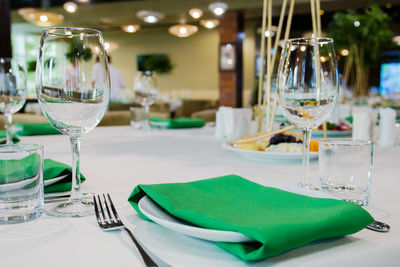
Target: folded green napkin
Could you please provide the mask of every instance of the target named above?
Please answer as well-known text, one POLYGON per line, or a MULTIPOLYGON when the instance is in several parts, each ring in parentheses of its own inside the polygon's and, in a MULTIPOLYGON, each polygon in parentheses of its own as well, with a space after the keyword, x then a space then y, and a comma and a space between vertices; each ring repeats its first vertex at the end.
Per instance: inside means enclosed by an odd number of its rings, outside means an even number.
POLYGON ((141 198, 146 195, 171 214, 181 219, 198 226, 210 229, 234 231, 239 232, 255 240, 254 242, 237 243, 217 242, 217 245, 244 260, 260 260, 304 245, 316 240, 339 237, 354 233, 362 229, 374 220, 369 213, 354 203, 331 199, 315 198, 292 193, 269 187, 265 187, 235 175, 230 175, 192 182, 148 185, 139 185, 135 187, 128 200, 133 207, 143 218, 149 219, 138 210, 138 203, 141 198))
MULTIPOLYGON (((68 175, 63 179, 51 185, 45 186, 44 191, 46 193, 48 193, 70 191, 72 187, 72 169, 69 165, 49 159, 44 159, 43 176, 43 180, 50 180, 63 175, 68 175)), ((81 174, 80 173, 82 183, 87 179, 81 174)))
MULTIPOLYGON (((24 179, 28 179, 32 177, 37 174, 40 163, 40 156, 37 154, 32 154, 22 159, 16 160, 0 160, 0 184, 17 182, 22 179, 19 177, 24 177, 24 179)), ((43 176, 44 181, 48 181, 61 176, 68 175, 61 180, 49 185, 44 187, 44 192, 48 193, 70 191, 72 186, 72 169, 69 165, 49 159, 44 159, 43 176)), ((86 181, 85 177, 81 174, 81 182, 86 181)))
POLYGON ((152 126, 161 127, 168 129, 192 128, 198 128, 202 127, 206 124, 205 123, 203 119, 192 118, 180 117, 182 118, 166 119, 150 118, 150 123, 152 126))
MULTIPOLYGON (((6 131, 0 131, 0 144, 5 144, 6 142, 6 131)), ((14 135, 13 136, 13 143, 18 143, 19 141, 18 137, 14 135)))
POLYGON ((36 124, 26 123, 15 123, 15 126, 20 129, 15 133, 20 136, 40 135, 44 135, 61 134, 58 130, 54 128, 51 124, 47 123, 36 124))

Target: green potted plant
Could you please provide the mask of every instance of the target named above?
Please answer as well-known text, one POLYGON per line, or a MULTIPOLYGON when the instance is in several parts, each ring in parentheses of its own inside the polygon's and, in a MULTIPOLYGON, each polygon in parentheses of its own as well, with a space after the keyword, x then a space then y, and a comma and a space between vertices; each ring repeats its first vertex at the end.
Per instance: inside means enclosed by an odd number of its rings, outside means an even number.
POLYGON ((389 26, 390 16, 380 9, 377 4, 372 3, 361 12, 350 10, 346 12, 338 12, 334 14, 333 19, 329 26, 329 31, 331 36, 335 42, 336 50, 341 51, 344 49, 348 50, 348 54, 345 60, 344 65, 343 75, 346 82, 354 87, 354 96, 367 96, 369 91, 368 80, 369 82, 369 72, 370 68, 373 64, 377 64, 381 55, 381 51, 384 46, 390 44, 391 38, 393 34, 389 26))

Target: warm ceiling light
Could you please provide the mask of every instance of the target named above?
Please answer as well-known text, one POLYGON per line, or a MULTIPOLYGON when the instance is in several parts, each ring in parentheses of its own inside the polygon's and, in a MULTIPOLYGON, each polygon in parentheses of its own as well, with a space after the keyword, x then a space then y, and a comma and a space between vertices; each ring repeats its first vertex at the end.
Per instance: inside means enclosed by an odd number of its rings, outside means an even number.
POLYGON ((42 27, 50 27, 55 25, 59 23, 64 19, 63 15, 57 13, 41 11, 40 9, 30 8, 22 8, 18 10, 18 14, 21 15, 24 19, 33 24, 35 24, 42 27))
POLYGON ((210 29, 214 28, 219 25, 219 20, 214 19, 211 19, 207 20, 201 20, 200 23, 202 26, 208 29, 210 29))
POLYGON ((327 61, 329 59, 327 57, 321 56, 320 57, 320 61, 323 63, 327 61))
POLYGON ((117 43, 109 41, 105 41, 107 42, 104 42, 104 49, 108 52, 110 52, 117 49, 120 46, 117 43))
POLYGON ((66 11, 70 13, 74 13, 78 8, 78 6, 73 2, 67 2, 65 3, 64 3, 63 7, 66 11))
POLYGON ((141 19, 147 23, 156 23, 160 20, 162 20, 165 16, 163 13, 155 11, 142 10, 137 12, 137 17, 141 19))
POLYGON ((321 16, 325 14, 325 12, 322 8, 320 11, 320 14, 321 16))
POLYGON ((175 36, 180 37, 186 37, 190 36, 194 34, 198 31, 198 27, 193 25, 183 24, 178 24, 180 25, 175 25, 170 27, 169 29, 169 33, 175 36))
POLYGON ((140 29, 140 25, 125 25, 121 27, 123 31, 124 31, 128 33, 132 33, 136 32, 140 29))
POLYGON ((400 35, 397 35, 393 37, 392 40, 396 45, 400 46, 400 35))
MULTIPOLYGON (((278 28, 275 26, 271 26, 271 28, 270 29, 266 29, 265 32, 265 37, 271 37, 275 36, 276 33, 278 28)), ((258 34, 261 34, 262 30, 262 28, 258 28, 257 31, 258 34)))
POLYGON ((88 3, 90 1, 88 0, 77 0, 78 2, 83 3, 88 3))
POLYGON ((349 55, 349 51, 346 49, 342 49, 339 51, 340 55, 344 56, 348 56, 349 55))
POLYGON ((199 19, 201 16, 202 18, 203 12, 202 10, 197 8, 194 8, 189 10, 189 15, 195 19, 199 19))
POLYGON ((215 2, 213 3, 212 3, 208 6, 210 11, 213 13, 218 16, 222 15, 227 10, 228 6, 226 3, 222 2, 215 2))
POLYGON ((390 3, 386 3, 385 6, 388 10, 389 9, 392 7, 392 4, 390 3))

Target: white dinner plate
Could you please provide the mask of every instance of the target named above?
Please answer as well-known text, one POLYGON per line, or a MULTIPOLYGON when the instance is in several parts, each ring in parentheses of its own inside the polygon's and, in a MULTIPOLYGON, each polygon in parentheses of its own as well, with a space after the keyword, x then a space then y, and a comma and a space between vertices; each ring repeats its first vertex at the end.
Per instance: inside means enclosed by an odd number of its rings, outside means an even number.
POLYGON ((66 175, 59 176, 55 178, 48 180, 44 180, 44 186, 47 186, 55 183, 67 177, 70 174, 66 174, 66 175))
MULTIPOLYGON (((271 161, 287 161, 302 160, 303 153, 299 153, 279 152, 274 152, 258 151, 242 149, 235 148, 233 147, 229 144, 224 143, 222 146, 224 149, 232 151, 238 154, 242 157, 249 160, 262 162, 271 161)), ((310 152, 310 159, 314 159, 318 158, 318 152, 310 152)))
MULTIPOLYGON (((17 190, 24 187, 29 184, 33 182, 33 180, 38 179, 35 177, 21 181, 12 183, 4 184, 0 184, 0 192, 12 191, 17 190)), ((70 174, 66 174, 49 180, 45 180, 44 182, 44 186, 47 186, 55 183, 67 177, 70 174)))
MULTIPOLYGON (((145 196, 139 200, 138 205, 140 211, 154 222, 170 230, 189 236, 215 242, 250 242, 254 240, 240 233, 232 231, 228 231, 208 229, 196 226, 177 218, 169 213, 157 204, 148 196, 145 196)), ((292 186, 276 185, 268 185, 268 186, 277 188, 283 190, 312 197, 325 198, 336 198, 324 192, 306 189, 292 186)))

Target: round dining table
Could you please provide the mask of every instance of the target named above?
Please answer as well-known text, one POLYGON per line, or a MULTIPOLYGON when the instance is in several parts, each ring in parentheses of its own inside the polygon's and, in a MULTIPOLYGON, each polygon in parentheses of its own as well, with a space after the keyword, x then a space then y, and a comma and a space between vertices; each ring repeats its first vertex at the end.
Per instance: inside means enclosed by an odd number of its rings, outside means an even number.
MULTIPOLYGON (((215 128, 208 126, 197 129, 156 130, 145 131, 137 130, 127 126, 97 127, 82 138, 80 168, 87 180, 81 185, 84 192, 99 194, 106 193, 110 194, 123 221, 132 231, 141 244, 160 266, 183 266, 187 267, 204 266, 335 266, 400 266, 400 169, 399 165, 400 153, 400 146, 388 148, 374 147, 371 200, 367 210, 378 220, 389 224, 392 228, 387 234, 364 229, 357 233, 340 238, 318 241, 261 261, 245 262, 217 246, 214 242, 198 239, 175 232, 152 222, 143 220, 130 205, 127 200, 134 187, 139 184, 186 182, 231 174, 235 174, 260 184, 271 185, 297 186, 303 172, 301 160, 252 161, 222 147, 223 142, 214 136, 215 128)), ((40 218, 26 223, 9 225, 0 225, 0 267, 38 266, 43 267, 75 267, 144 266, 137 251, 126 233, 121 231, 105 232, 100 229, 94 215, 81 218, 57 218, 42 214, 40 218)), ((21 143, 30 143, 44 145, 45 157, 71 165, 71 154, 68 137, 61 135, 43 135, 39 136, 20 137, 21 143)), ((311 177, 317 183, 318 171, 318 160, 312 160, 311 165, 311 177)))

